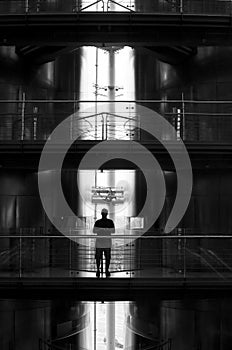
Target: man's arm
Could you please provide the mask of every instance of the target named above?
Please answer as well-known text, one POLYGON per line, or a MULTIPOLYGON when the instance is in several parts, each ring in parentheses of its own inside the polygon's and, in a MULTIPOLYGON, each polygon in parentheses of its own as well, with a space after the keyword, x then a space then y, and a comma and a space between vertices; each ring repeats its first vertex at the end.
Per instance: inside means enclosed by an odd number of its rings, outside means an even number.
POLYGON ((115 233, 115 228, 113 220, 111 220, 111 226, 113 226, 109 229, 111 234, 115 233))
POLYGON ((97 234, 101 232, 103 229, 99 227, 94 226, 93 231, 93 233, 97 234))
POLYGON ((93 228, 93 233, 98 234, 99 233, 99 229, 101 229, 96 225, 98 225, 97 221, 96 221, 93 228))

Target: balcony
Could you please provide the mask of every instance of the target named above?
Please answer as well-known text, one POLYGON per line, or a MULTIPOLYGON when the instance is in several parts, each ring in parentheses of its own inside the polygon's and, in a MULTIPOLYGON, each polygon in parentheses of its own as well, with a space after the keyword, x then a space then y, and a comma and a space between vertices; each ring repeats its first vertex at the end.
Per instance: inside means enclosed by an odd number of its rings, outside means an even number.
POLYGON ((0 22, 1 32, 0 41, 2 45, 42 45, 90 45, 120 43, 126 45, 140 46, 169 45, 231 45, 231 18, 232 8, 231 1, 189 0, 172 0, 154 1, 144 5, 144 1, 139 2, 129 1, 77 1, 73 0, 65 1, 48 1, 36 0, 14 1, 3 0, 0 4, 0 22))
POLYGON ((154 142, 151 136, 143 131, 143 116, 136 111, 136 104, 143 106, 149 106, 151 113, 158 114, 168 121, 173 128, 173 132, 168 134, 164 130, 160 132, 160 141, 170 142, 182 139, 185 143, 218 144, 231 144, 232 112, 232 101, 213 101, 207 100, 203 101, 189 100, 146 100, 124 101, 114 101, 114 105, 122 106, 120 113, 100 112, 88 112, 88 108, 97 104, 102 105, 110 103, 110 101, 87 101, 65 100, 0 100, 1 117, 0 134, 1 145, 5 144, 16 143, 35 144, 39 142, 43 143, 51 139, 51 134, 58 125, 68 117, 70 121, 64 125, 68 130, 70 140, 77 141, 90 141, 97 142, 106 140, 111 141, 123 141, 154 142))
MULTIPOLYGON (((32 100, 18 101, 14 100, 8 101, 0 100, 1 116, 0 139, 1 167, 13 166, 29 166, 37 169, 40 155, 46 141, 52 139, 51 133, 62 121, 67 120, 65 124, 65 131, 71 146, 67 155, 71 169, 91 147, 102 141, 108 141, 109 152, 114 153, 120 149, 122 156, 128 152, 128 146, 130 142, 135 141, 143 145, 153 153, 164 166, 172 166, 165 149, 161 143, 171 146, 173 152, 179 151, 174 147, 176 142, 183 140, 191 158, 193 167, 203 166, 210 166, 211 161, 220 167, 227 166, 230 161, 232 148, 231 139, 232 117, 232 101, 162 100, 115 101, 115 106, 123 106, 120 113, 87 113, 88 107, 96 106, 96 101, 50 100, 32 100), (143 130, 143 117, 136 110, 136 104, 149 107, 152 113, 162 116, 172 127, 172 132, 160 131, 158 140, 143 130)), ((58 143, 54 152, 59 152, 63 150, 62 142, 59 149, 58 143)), ((110 101, 97 101, 101 106, 110 101)), ((121 169, 124 163, 120 162, 121 169)), ((115 162, 113 167, 118 168, 115 162)))
POLYGON ((42 12, 51 13, 68 13, 91 12, 121 12, 123 11, 128 12, 151 13, 173 13, 196 14, 231 14, 232 7, 231 5, 231 1, 227 0, 175 0, 147 1, 123 0, 116 1, 118 0, 67 0, 64 2, 61 0, 52 1, 36 0, 16 0, 10 1, 6 0, 2 0, 0 7, 1 13, 44 13, 42 12))
POLYGON ((111 278, 100 277, 96 278, 95 252, 94 243, 96 236, 90 233, 85 235, 77 230, 70 231, 68 236, 54 235, 46 236, 30 229, 22 228, 20 234, 10 235, 1 235, 0 268, 0 294, 10 296, 17 294, 17 297, 38 297, 60 295, 65 292, 78 298, 89 300, 94 296, 95 300, 103 295, 110 300, 129 298, 133 300, 146 293, 150 295, 154 292, 161 297, 178 297, 187 291, 191 295, 203 297, 220 293, 231 293, 232 283, 232 272, 231 235, 205 235, 188 230, 178 229, 169 236, 157 231, 145 236, 139 236, 139 231, 132 235, 120 234, 112 235, 112 256, 110 268, 111 278))

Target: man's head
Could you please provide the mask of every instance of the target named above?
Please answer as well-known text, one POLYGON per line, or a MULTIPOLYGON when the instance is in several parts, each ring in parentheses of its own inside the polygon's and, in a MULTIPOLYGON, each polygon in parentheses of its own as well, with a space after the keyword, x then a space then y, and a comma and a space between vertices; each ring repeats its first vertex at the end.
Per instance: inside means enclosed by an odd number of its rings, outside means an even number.
POLYGON ((104 207, 101 211, 101 214, 103 218, 106 218, 108 214, 108 210, 105 208, 104 207))

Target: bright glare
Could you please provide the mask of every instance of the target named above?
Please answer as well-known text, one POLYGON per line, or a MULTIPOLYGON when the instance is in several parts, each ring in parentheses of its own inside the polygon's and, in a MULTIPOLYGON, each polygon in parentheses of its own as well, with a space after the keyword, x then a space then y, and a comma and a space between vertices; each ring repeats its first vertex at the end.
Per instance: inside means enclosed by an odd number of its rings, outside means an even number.
MULTIPOLYGON (((106 124, 103 116, 99 118, 94 116, 89 118, 85 110, 94 105, 97 116, 97 105, 94 101, 135 100, 135 81, 134 50, 129 47, 83 47, 81 59, 80 100, 90 101, 89 102, 80 104, 80 111, 78 114, 78 127, 82 132, 82 139, 88 140, 97 139, 104 139, 107 135, 107 139, 133 139, 135 136, 133 132, 134 127, 133 120, 137 123, 134 106, 128 103, 128 110, 126 115, 121 118, 107 114, 106 124), (80 116, 88 118, 81 121, 79 120, 80 116)), ((123 234, 128 217, 135 215, 135 171, 121 170, 106 171, 102 172, 95 170, 78 171, 78 187, 82 189, 82 199, 80 196, 79 211, 78 215, 86 218, 86 224, 91 233, 94 222, 100 216, 101 208, 108 207, 110 217, 115 221, 116 233, 123 234), (91 190, 93 186, 107 186, 124 188, 125 201, 113 208, 112 203, 93 203, 91 190)), ((90 303, 91 327, 92 350, 106 350, 107 335, 106 316, 107 303, 96 303, 94 308, 94 303, 90 303), (96 349, 94 345, 94 333, 96 336, 96 349), (96 325, 93 324, 96 319, 96 325)), ((126 323, 128 308, 128 302, 123 303, 115 303, 115 348, 124 349, 127 345, 124 340, 129 338, 126 332, 126 323)), ((118 5, 108 1, 101 1, 93 5, 93 1, 82 1, 82 9, 85 11, 128 11, 134 8, 134 1, 129 0, 125 1, 117 1, 118 5)))
MULTIPOLYGON (((94 331, 95 327, 94 322, 94 313, 96 309, 96 350, 106 350, 107 332, 106 309, 109 303, 105 302, 106 303, 96 302, 96 308, 94 308, 94 302, 88 303, 90 312, 90 328, 87 332, 91 332, 92 345, 92 349, 94 350, 94 331)), ((127 344, 126 345, 126 340, 128 337, 128 331, 126 325, 128 314, 128 308, 129 302, 114 302, 115 308, 115 349, 125 349, 127 344)))

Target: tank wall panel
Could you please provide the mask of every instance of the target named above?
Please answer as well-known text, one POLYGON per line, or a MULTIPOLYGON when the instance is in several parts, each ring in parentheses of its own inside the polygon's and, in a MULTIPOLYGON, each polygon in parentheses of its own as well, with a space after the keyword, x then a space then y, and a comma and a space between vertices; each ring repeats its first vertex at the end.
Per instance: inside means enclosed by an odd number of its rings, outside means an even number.
POLYGON ((50 328, 50 302, 25 301, 21 302, 19 301, 5 300, 0 302, 0 344, 2 350, 7 350, 11 349, 20 350, 30 349, 34 350, 38 350, 39 346, 39 339, 46 340, 51 337, 50 328))
MULTIPOLYGON (((191 199, 188 207, 179 227, 186 228, 192 228, 200 232, 209 233, 230 233, 232 228, 230 216, 228 214, 232 204, 231 194, 232 188, 230 179, 231 179, 232 174, 229 170, 222 173, 215 171, 211 171, 207 170, 203 171, 199 170, 193 174, 193 187, 191 199)), ((173 190, 168 190, 166 198, 165 205, 161 218, 162 223, 166 221, 170 213, 176 196, 174 188, 175 188, 174 179, 170 181, 170 177, 166 177, 166 181, 172 183, 173 190)))
MULTIPOLYGON (((230 59, 231 55, 231 47, 199 47, 196 55, 187 59, 182 63, 173 65, 159 61, 155 53, 146 49, 136 49, 136 96, 139 100, 143 98, 150 99, 177 100, 217 100, 231 100, 232 76, 232 72, 230 59)), ((185 103, 185 140, 191 141, 226 142, 230 142, 230 132, 232 125, 231 108, 231 104, 219 105, 213 103, 208 105, 185 103), (210 115, 214 112, 214 116, 210 115)), ((147 104, 147 107, 154 109, 170 121, 174 127, 172 113, 174 113, 173 107, 182 110, 181 103, 174 102, 151 105, 147 104)), ((142 134, 142 138, 146 140, 148 136, 142 134)))
POLYGON ((37 301, 39 300, 5 300, 0 302, 0 340, 1 350, 7 350, 11 349, 18 350, 22 350, 29 349, 33 350, 44 349, 51 346, 45 344, 51 341, 55 347, 64 349, 71 348, 70 344, 74 344, 74 348, 78 348, 78 345, 82 339, 82 332, 85 328, 87 340, 90 336, 89 331, 89 310, 85 303, 63 300, 57 300, 37 301), (59 337, 64 337, 64 340, 58 340, 59 337))
MULTIPOLYGON (((80 86, 80 49, 75 50, 74 53, 67 53, 57 57, 54 62, 50 62, 40 65, 36 65, 32 62, 28 63, 23 57, 18 56, 15 52, 15 47, 0 47, 0 66, 1 70, 0 77, 0 87, 1 99, 9 100, 33 100, 74 99, 78 99, 80 86)), ((23 136, 24 140, 42 140, 47 138, 55 126, 62 120, 74 112, 77 107, 73 103, 55 104, 53 102, 47 103, 26 103, 24 107, 22 102, 17 103, 5 103, 0 105, 0 112, 2 116, 2 120, 0 128, 0 139, 5 140, 20 140, 22 137, 22 116, 24 115, 25 126, 23 136), (33 129, 36 122, 36 135, 33 129)))
POLYGON ((170 301, 162 302, 162 307, 161 318, 163 337, 172 339, 172 350, 196 349, 207 350, 207 349, 218 350, 226 350, 230 348, 229 341, 230 336, 228 332, 228 327, 230 327, 232 322, 231 311, 231 300, 227 299, 220 299, 212 300, 200 300, 170 301))

